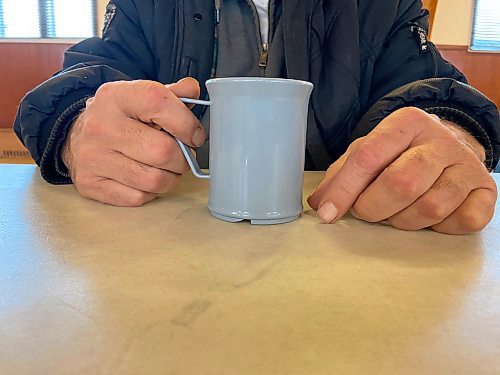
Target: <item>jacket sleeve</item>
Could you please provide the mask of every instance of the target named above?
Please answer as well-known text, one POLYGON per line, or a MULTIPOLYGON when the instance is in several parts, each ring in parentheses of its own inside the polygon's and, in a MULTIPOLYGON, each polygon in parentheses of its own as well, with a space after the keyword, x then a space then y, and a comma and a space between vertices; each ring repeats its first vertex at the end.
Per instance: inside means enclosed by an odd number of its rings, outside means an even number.
POLYGON ((355 129, 352 136, 352 140, 368 134, 387 116, 394 111, 403 107, 414 106, 436 115, 443 119, 452 121, 471 133, 486 149, 486 166, 491 171, 498 162, 500 154, 500 122, 498 108, 486 96, 467 84, 466 78, 453 66, 442 58, 434 45, 427 40, 428 18, 428 11, 421 9, 421 0, 400 0, 398 18, 386 40, 374 68, 373 77, 369 99, 366 105, 367 111, 355 129))
POLYGON ((40 167, 42 176, 46 181, 56 184, 70 183, 71 179, 60 157, 60 152, 70 126, 85 107, 86 100, 94 95, 97 90, 103 83, 120 80, 151 79, 155 75, 154 59, 138 18, 136 6, 133 0, 111 0, 107 7, 105 28, 103 37, 87 39, 69 49, 65 54, 63 70, 28 93, 21 101, 14 124, 14 130, 35 161, 40 167))

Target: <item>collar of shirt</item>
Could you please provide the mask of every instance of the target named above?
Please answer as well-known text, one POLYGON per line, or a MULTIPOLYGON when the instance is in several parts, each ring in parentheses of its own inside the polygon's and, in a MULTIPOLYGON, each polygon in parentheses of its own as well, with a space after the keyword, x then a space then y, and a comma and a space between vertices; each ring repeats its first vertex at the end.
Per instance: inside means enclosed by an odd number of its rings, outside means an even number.
POLYGON ((257 10, 259 16, 260 24, 260 29, 262 38, 262 42, 266 44, 268 43, 269 33, 269 6, 270 0, 252 0, 257 10))

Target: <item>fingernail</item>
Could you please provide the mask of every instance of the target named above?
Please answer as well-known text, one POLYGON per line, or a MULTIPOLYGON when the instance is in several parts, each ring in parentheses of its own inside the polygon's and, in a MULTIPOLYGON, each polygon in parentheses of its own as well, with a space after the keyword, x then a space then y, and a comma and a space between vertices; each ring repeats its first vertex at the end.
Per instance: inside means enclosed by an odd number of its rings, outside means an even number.
POLYGON ((337 207, 331 202, 327 201, 320 206, 318 210, 318 214, 320 218, 323 222, 327 224, 331 223, 335 220, 338 215, 339 211, 337 207))
POLYGON ((202 128, 197 128, 199 129, 196 129, 192 138, 192 143, 197 147, 198 147, 202 146, 205 140, 205 136, 204 132, 202 128))

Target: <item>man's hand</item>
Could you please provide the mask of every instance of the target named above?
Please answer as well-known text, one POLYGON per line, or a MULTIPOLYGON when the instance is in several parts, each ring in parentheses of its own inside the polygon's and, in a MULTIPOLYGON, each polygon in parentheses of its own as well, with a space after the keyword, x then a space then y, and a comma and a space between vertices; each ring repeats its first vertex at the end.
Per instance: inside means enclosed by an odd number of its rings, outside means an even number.
POLYGON ((312 209, 318 209, 318 213, 323 222, 330 223, 338 220, 349 210, 356 217, 369 222, 389 221, 392 226, 405 230, 416 230, 429 227, 438 232, 453 234, 464 234, 478 231, 485 227, 493 216, 497 197, 496 184, 483 164, 485 151, 474 138, 456 126, 442 123, 439 119, 416 108, 408 107, 395 112, 382 121, 370 134, 353 142, 345 154, 328 169, 326 176, 317 189, 307 200, 312 209))
POLYGON ((160 83, 149 81, 123 81, 104 84, 88 102, 85 110, 75 122, 63 147, 62 158, 69 171, 76 188, 82 196, 109 204, 120 206, 139 206, 155 199, 158 193, 168 192, 176 187, 182 174, 188 167, 184 157, 173 137, 159 129, 165 130, 188 145, 197 147, 203 144, 205 137, 201 124, 187 107, 177 97, 198 98, 200 91, 198 82, 193 79, 185 79, 166 87, 160 83))

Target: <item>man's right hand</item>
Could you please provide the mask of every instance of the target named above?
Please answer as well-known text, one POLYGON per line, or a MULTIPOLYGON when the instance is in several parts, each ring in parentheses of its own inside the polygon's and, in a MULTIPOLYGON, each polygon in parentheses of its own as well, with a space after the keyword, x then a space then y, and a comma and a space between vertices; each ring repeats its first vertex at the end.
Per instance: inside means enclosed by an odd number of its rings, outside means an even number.
POLYGON ((178 184, 182 175, 188 168, 187 162, 173 136, 192 147, 199 147, 204 143, 205 135, 200 123, 185 104, 178 100, 178 97, 198 98, 200 91, 198 81, 188 78, 168 86, 152 81, 123 81, 108 83, 101 86, 93 98, 88 100, 85 111, 78 117, 71 129, 62 150, 62 158, 68 169, 75 187, 82 196, 108 204, 119 206, 140 206, 155 199, 159 193, 165 193, 174 189, 178 184))

